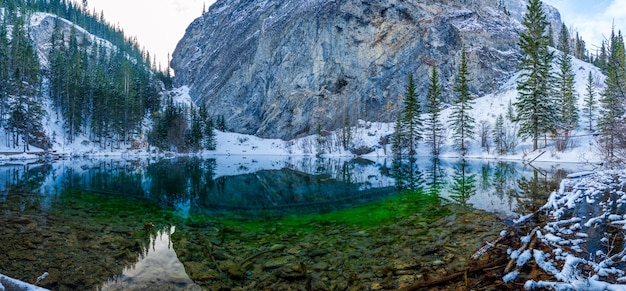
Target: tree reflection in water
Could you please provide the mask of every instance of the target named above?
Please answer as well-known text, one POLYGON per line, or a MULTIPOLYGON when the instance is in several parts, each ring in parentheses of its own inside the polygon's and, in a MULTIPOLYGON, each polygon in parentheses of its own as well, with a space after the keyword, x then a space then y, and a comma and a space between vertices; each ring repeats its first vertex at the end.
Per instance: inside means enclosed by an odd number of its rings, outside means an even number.
POLYGON ((453 182, 452 181, 451 192, 450 197, 455 201, 464 207, 472 207, 467 202, 470 197, 476 194, 476 174, 471 172, 471 171, 466 160, 463 160, 456 164, 452 178, 453 182))
MULTIPOLYGON (((0 253, 8 254, 0 263, 9 275, 35 278, 45 271, 50 271, 50 288, 83 289, 98 286, 111 277, 117 277, 118 282, 155 280, 155 276, 168 277, 171 282, 185 280, 176 264, 168 232, 153 236, 151 225, 157 230, 177 226, 172 242, 188 274, 195 280, 217 277, 221 266, 212 269, 218 273, 204 273, 206 265, 245 253, 247 257, 272 244, 277 226, 261 229, 255 222, 288 217, 310 216, 317 217, 347 210, 347 218, 357 217, 370 224, 375 217, 381 222, 396 219, 401 211, 410 212, 406 217, 435 217, 439 208, 456 202, 465 209, 482 209, 494 212, 527 214, 542 205, 550 191, 555 189, 565 172, 556 168, 534 169, 516 163, 427 159, 393 160, 389 167, 386 161, 299 158, 286 158, 256 167, 254 159, 238 164, 218 159, 179 158, 155 162, 148 159, 131 161, 107 160, 70 161, 40 165, 0 165, 0 205, 3 215, 0 222, 0 253), (224 235, 257 243, 260 233, 267 245, 248 248, 233 242, 235 248, 226 254, 220 253, 201 256, 201 249, 211 246, 217 251, 224 247, 224 235), (144 271, 151 276, 141 277, 140 268, 168 264, 172 267, 168 275, 158 275, 153 271, 144 271), (275 216, 259 216, 262 211, 274 210, 275 216), (182 216, 171 208, 184 209, 186 215, 182 216), (166 257, 164 261, 150 259, 154 255, 166 257), (237 226, 245 223, 258 229, 249 229, 237 226), (195 220, 200 214, 213 220, 195 220), (231 219, 236 225, 226 226, 226 219, 231 219), (419 211, 430 215, 413 215, 419 211), (241 214, 259 215, 250 218, 241 214)), ((318 230, 347 235, 346 239, 367 240, 367 231, 344 232, 351 227, 337 223, 339 216, 326 221, 296 223, 278 238, 297 241, 318 230)))

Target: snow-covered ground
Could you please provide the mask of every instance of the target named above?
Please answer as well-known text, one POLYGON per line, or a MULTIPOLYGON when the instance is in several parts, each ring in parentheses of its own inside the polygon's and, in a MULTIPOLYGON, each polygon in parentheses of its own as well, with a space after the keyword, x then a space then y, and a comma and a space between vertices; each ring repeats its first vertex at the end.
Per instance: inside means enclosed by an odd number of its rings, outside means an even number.
MULTIPOLYGON (((35 291, 44 291, 49 290, 30 284, 26 283, 16 279, 0 274, 0 291, 8 290, 12 290, 35 291)), ((38 280, 43 280, 47 277, 48 273, 44 273, 38 280)))
MULTIPOLYGON (((567 163, 598 163, 603 161, 597 147, 597 137, 585 129, 588 121, 582 114, 588 74, 591 72, 595 79, 596 98, 598 98, 604 84, 604 77, 597 67, 573 58, 573 65, 576 75, 576 88, 580 113, 580 127, 572 133, 571 147, 561 152, 555 150, 553 142, 548 138, 546 147, 541 139, 539 151, 531 152, 531 140, 520 140, 513 153, 502 155, 495 154, 493 144, 489 151, 481 147, 478 140, 472 141, 466 159, 497 159, 504 160, 567 163)), ((326 135, 324 144, 319 145, 317 136, 313 135, 288 141, 277 139, 263 139, 255 136, 226 132, 217 132, 217 149, 213 151, 204 151, 193 155, 209 156, 232 155, 254 156, 258 155, 297 156, 322 154, 328 157, 350 157, 355 155, 341 146, 341 129, 326 135)), ((49 136, 54 136, 53 150, 57 153, 72 156, 92 156, 121 157, 163 155, 172 155, 147 146, 145 135, 138 140, 144 147, 130 151, 130 145, 121 145, 119 149, 101 149, 99 145, 93 143, 86 137, 79 137, 72 143, 67 143, 63 138, 62 122, 52 109, 50 104, 46 104, 48 113, 45 122, 46 130, 49 136)), ((477 98, 473 107, 472 115, 478 124, 483 120, 493 127, 499 114, 505 115, 509 104, 515 102, 517 94, 515 87, 518 76, 516 75, 503 85, 498 92, 477 98)), ((392 134, 394 130, 393 123, 361 121, 352 130, 353 137, 352 142, 353 148, 366 147, 373 148, 373 152, 363 155, 365 157, 381 157, 391 155, 390 145, 383 147, 379 143, 381 137, 392 134)), ((0 156, 0 160, 9 160, 37 158, 36 155, 23 154, 21 148, 17 149, 7 146, 6 135, 0 135, 0 156)), ((441 154, 441 158, 454 158, 460 156, 452 147, 451 135, 448 131, 441 154)), ((177 103, 190 103, 189 88, 184 86, 171 92, 177 103)), ((421 143, 418 149, 418 156, 430 156, 429 149, 421 143)), ((443 123, 448 124, 447 118, 453 110, 449 107, 442 111, 443 123)), ((30 153, 35 153, 41 150, 31 148, 30 153)), ((476 128, 477 135, 480 129, 476 128)))
POLYGON ((626 248, 624 244, 626 225, 626 170, 583 173, 571 175, 569 179, 563 181, 558 191, 553 192, 541 210, 547 215, 548 221, 542 227, 538 227, 529 234, 521 238, 523 245, 519 250, 509 250, 511 259, 516 261, 516 267, 502 279, 506 282, 513 280, 519 275, 519 271, 532 261, 547 274, 552 275, 552 280, 533 281, 529 279, 523 286, 527 289, 581 290, 626 290, 626 248))

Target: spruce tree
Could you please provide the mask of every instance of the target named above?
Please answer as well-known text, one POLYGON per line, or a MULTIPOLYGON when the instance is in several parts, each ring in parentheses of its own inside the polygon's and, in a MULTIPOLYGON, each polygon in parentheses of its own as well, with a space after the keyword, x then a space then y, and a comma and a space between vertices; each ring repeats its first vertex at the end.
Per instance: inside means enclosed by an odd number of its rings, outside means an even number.
POLYGON ((10 63, 9 54, 9 47, 7 26, 7 22, 5 17, 0 24, 0 122, 4 123, 5 119, 5 113, 8 107, 8 97, 10 84, 9 79, 9 67, 10 63))
POLYGON ((492 139, 494 144, 495 150, 498 155, 502 155, 506 153, 506 147, 507 149, 506 140, 506 132, 505 127, 504 118, 501 113, 496 119, 492 134, 492 139))
POLYGON ((599 55, 598 53, 597 65, 602 71, 602 72, 606 74, 607 64, 608 55, 607 54, 607 49, 605 45, 606 42, 603 40, 601 45, 599 55))
POLYGON ((522 59, 519 65, 521 76, 517 83, 518 99, 514 104, 517 110, 516 120, 521 125, 517 135, 523 138, 531 138, 533 142, 532 151, 538 149, 538 140, 541 135, 554 129, 554 125, 558 117, 556 107, 550 92, 550 86, 552 79, 550 70, 553 57, 552 53, 548 50, 548 39, 546 29, 548 23, 540 0, 529 0, 526 13, 523 19, 525 30, 520 33, 519 45, 522 50, 522 59))
POLYGON ((597 107, 597 102, 595 98, 595 92, 594 88, 592 72, 590 70, 587 80, 586 88, 586 92, 584 100, 584 110, 585 116, 588 121, 588 130, 593 132, 593 122, 595 118, 595 114, 597 107))
POLYGON ((624 70, 626 63, 624 43, 621 33, 616 34, 612 31, 606 67, 607 77, 605 80, 606 88, 600 100, 601 106, 601 116, 599 120, 598 125, 602 134, 601 144, 608 160, 613 161, 616 157, 616 151, 620 146, 618 138, 621 121, 626 111, 624 107, 624 101, 626 97, 624 94, 626 86, 626 73, 624 70))
POLYGON ((572 67, 572 58, 570 55, 570 45, 569 41, 570 37, 565 25, 563 23, 559 40, 559 48, 562 50, 557 59, 557 63, 559 70, 557 73, 557 96, 559 96, 561 108, 559 121, 559 127, 563 132, 567 140, 569 132, 578 126, 578 110, 576 104, 576 99, 574 85, 574 80, 575 76, 572 67))
POLYGON ((465 155, 469 141, 474 136, 475 120, 470 114, 474 102, 469 89, 469 73, 467 67, 466 49, 463 47, 461 55, 461 63, 455 81, 454 91, 458 94, 458 98, 455 100, 450 119, 450 125, 452 129, 454 142, 456 149, 461 152, 462 155, 465 155))
POLYGON ((402 126, 402 121, 401 114, 399 113, 396 119, 394 126, 394 134, 392 135, 391 142, 391 150, 393 155, 396 156, 401 156, 404 142, 404 129, 402 126))
POLYGON ((432 155, 437 156, 439 155, 441 147, 443 143, 445 129, 441 121, 441 112, 442 108, 441 95, 441 87, 439 83, 439 77, 435 66, 432 69, 431 76, 426 99, 426 113, 427 117, 424 121, 424 139, 426 144, 430 146, 432 155))
POLYGON ((422 123, 420 118, 421 112, 420 104, 416 92, 413 75, 409 73, 408 82, 406 86, 406 90, 404 102, 404 107, 402 113, 402 125, 407 145, 409 149, 408 155, 412 156, 416 154, 417 142, 422 139, 421 129, 422 123))

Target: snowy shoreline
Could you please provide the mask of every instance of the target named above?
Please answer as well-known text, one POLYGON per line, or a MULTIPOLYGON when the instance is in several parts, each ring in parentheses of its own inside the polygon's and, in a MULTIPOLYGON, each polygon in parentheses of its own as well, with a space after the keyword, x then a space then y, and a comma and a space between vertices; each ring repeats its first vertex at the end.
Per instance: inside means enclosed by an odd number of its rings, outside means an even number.
POLYGON ((556 290, 626 290, 626 249, 623 245, 626 225, 626 170, 608 170, 591 173, 585 172, 574 174, 561 182, 560 189, 552 193, 539 213, 548 219, 527 235, 519 238, 522 244, 530 247, 514 250, 508 249, 511 261, 516 261, 515 269, 503 276, 503 281, 508 282, 513 281, 523 270, 539 268, 553 280, 540 280, 532 278, 524 283, 524 289, 550 288, 556 290))

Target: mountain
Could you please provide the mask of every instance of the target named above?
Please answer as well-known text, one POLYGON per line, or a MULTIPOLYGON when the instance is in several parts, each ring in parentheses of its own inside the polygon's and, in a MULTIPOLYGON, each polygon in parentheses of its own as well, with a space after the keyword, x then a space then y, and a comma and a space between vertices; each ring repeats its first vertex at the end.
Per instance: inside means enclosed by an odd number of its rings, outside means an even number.
POLYGON ((0 134, 0 151, 6 152, 23 151, 55 150, 64 149, 76 142, 102 149, 125 147, 133 143, 141 142, 146 130, 145 122, 160 109, 165 76, 155 70, 150 61, 149 53, 140 49, 136 39, 126 37, 122 30, 106 23, 103 15, 88 11, 85 5, 81 6, 65 0, 35 0, 31 1, 0 1, 0 98, 0 123, 4 134, 0 134))
MULTIPOLYGON (((417 1, 387 0, 365 1, 350 0, 342 1, 329 0, 299 1, 279 1, 219 0, 190 25, 174 52, 172 62, 177 86, 189 85, 192 100, 198 104, 207 104, 211 116, 224 116, 229 130, 264 137, 288 139, 356 124, 357 119, 392 122, 402 104, 401 100, 409 72, 415 76, 418 90, 425 89, 431 67, 437 66, 444 85, 444 101, 449 102, 454 98, 451 89, 463 46, 467 47, 471 79, 471 91, 478 96, 494 92, 514 73, 519 56, 517 44, 521 18, 524 13, 525 2, 520 0, 494 1, 487 0, 417 1)), ((560 17, 557 10, 546 6, 552 27, 560 27, 560 17)))

